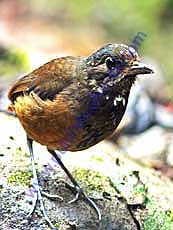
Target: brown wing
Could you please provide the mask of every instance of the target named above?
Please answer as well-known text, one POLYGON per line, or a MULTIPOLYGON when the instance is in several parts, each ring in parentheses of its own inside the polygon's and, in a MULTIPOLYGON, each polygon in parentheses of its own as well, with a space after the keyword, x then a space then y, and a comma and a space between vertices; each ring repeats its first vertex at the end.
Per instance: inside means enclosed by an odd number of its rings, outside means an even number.
POLYGON ((79 58, 69 57, 58 58, 51 61, 47 63, 25 76, 20 79, 13 85, 8 94, 9 99, 13 102, 14 102, 16 98, 20 95, 23 95, 25 92, 28 93, 32 91, 37 94, 40 98, 44 100, 48 99, 52 100, 57 93, 59 92, 68 85, 70 84, 76 72, 76 66, 78 61, 79 63, 79 58))

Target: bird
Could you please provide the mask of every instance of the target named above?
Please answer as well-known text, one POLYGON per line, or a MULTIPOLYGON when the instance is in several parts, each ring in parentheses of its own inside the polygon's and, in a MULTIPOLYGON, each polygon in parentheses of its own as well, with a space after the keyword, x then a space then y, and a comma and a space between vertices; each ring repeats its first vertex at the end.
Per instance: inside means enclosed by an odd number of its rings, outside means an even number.
POLYGON ((131 88, 140 74, 152 74, 153 70, 141 62, 137 51, 133 48, 123 44, 109 43, 97 50, 87 57, 79 56, 68 56, 56 58, 43 65, 17 80, 9 89, 8 96, 11 102, 8 109, 15 112, 26 133, 27 143, 29 149, 33 173, 33 179, 37 185, 35 188, 37 192, 37 200, 33 205, 30 215, 34 213, 37 201, 39 201, 42 213, 50 226, 54 227, 46 212, 42 198, 43 191, 39 185, 38 178, 35 167, 33 148, 33 140, 47 147, 48 152, 55 158, 70 180, 76 193, 74 198, 71 203, 76 201, 81 197, 96 211, 99 221, 101 220, 101 212, 96 204, 85 192, 64 164, 55 150, 70 151, 80 151, 93 146, 111 135, 117 128, 125 112, 131 88))

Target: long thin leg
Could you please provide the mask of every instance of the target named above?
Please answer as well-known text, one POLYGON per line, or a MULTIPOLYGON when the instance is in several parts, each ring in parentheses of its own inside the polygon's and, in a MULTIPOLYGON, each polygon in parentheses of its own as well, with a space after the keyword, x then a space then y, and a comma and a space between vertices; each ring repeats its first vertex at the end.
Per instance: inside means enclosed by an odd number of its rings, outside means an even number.
POLYGON ((48 149, 48 150, 51 154, 57 161, 66 174, 69 178, 74 186, 75 190, 77 191, 76 196, 73 200, 68 203, 72 203, 78 200, 81 195, 83 196, 85 201, 92 207, 94 208, 98 216, 99 220, 101 220, 101 214, 99 209, 93 200, 92 200, 85 194, 83 190, 72 175, 69 171, 65 166, 60 158, 56 153, 55 151, 51 150, 48 149))
POLYGON ((47 215, 44 205, 41 193, 41 189, 40 189, 37 175, 35 166, 33 150, 33 140, 27 137, 27 144, 29 149, 31 162, 32 166, 33 176, 33 182, 32 187, 33 185, 37 193, 36 196, 37 196, 35 200, 34 201, 33 207, 31 211, 27 217, 32 216, 35 211, 37 203, 38 202, 40 203, 40 207, 42 212, 44 216, 46 221, 47 221, 50 226, 50 227, 54 229, 55 228, 53 224, 51 222, 48 216, 47 215))

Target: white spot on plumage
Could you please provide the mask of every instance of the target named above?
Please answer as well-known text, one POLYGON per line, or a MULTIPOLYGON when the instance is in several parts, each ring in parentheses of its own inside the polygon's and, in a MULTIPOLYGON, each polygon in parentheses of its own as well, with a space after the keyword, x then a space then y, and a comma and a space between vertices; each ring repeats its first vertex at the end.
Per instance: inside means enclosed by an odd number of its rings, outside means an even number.
POLYGON ((122 101, 123 105, 124 107, 126 103, 126 102, 125 98, 124 97, 122 101))
POLYGON ((114 98, 117 99, 115 100, 119 102, 122 101, 122 98, 119 94, 118 97, 114 98))
POLYGON ((115 98, 114 101, 114 106, 117 106, 117 102, 115 98))
POLYGON ((120 95, 119 94, 116 98, 115 96, 114 102, 114 106, 116 106, 121 102, 124 107, 126 103, 126 102, 125 98, 120 95))

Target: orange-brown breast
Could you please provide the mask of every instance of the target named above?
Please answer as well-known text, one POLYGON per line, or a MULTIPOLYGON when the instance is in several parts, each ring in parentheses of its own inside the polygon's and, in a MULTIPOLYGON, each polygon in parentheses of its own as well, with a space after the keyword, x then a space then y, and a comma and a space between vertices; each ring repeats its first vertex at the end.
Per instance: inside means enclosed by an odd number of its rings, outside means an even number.
MULTIPOLYGON (((74 143, 74 139, 72 140, 68 134, 69 133, 69 129, 74 127, 74 120, 69 107, 68 106, 68 102, 63 100, 65 99, 61 95, 56 97, 54 101, 47 100, 45 101, 41 100, 36 94, 32 93, 29 95, 18 97, 14 105, 16 113, 27 134, 29 137, 43 145, 46 145, 49 149, 53 149, 66 150, 73 148, 74 143)), ((77 140, 80 137, 78 136, 77 140)), ((77 133, 76 136, 77 138, 77 133)))

